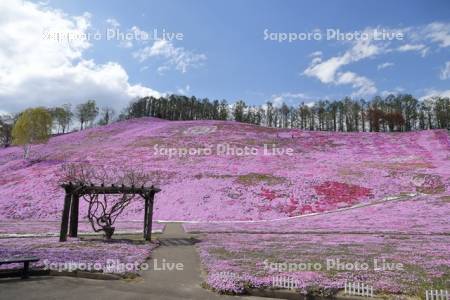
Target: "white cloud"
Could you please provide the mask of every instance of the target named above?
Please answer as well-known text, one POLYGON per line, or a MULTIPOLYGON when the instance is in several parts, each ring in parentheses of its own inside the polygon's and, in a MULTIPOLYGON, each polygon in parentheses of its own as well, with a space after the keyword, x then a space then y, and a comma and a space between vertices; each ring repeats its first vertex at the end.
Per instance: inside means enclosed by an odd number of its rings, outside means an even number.
POLYGON ((450 98, 450 90, 442 90, 428 89, 425 94, 421 97, 420 96, 420 100, 424 100, 433 97, 446 97, 450 98))
POLYGON ((120 27, 120 24, 116 19, 112 18, 108 18, 106 21, 107 24, 113 28, 117 28, 120 27))
POLYGON ((335 83, 338 85, 350 85, 356 90, 350 95, 353 97, 361 97, 374 94, 377 92, 377 88, 375 86, 374 82, 364 76, 360 76, 352 72, 338 72, 335 83))
POLYGON ((378 71, 379 70, 387 68, 394 66, 394 63, 390 62, 384 62, 386 63, 379 64, 377 67, 378 71))
POLYGON ((337 71, 342 67, 351 63, 356 62, 365 58, 377 55, 381 51, 380 47, 372 43, 371 40, 362 40, 355 42, 351 49, 350 49, 340 56, 336 56, 324 61, 320 57, 316 57, 312 60, 311 64, 302 74, 312 77, 316 77, 324 83, 331 83, 336 82, 335 76, 337 71))
POLYGON ((405 44, 403 45, 398 47, 397 50, 397 51, 401 52, 416 51, 421 53, 422 57, 423 57, 428 53, 429 49, 430 48, 423 44, 405 44))
MULTIPOLYGON (((375 44, 372 39, 367 39, 365 40, 359 40, 353 43, 351 48, 343 54, 339 56, 332 57, 324 61, 320 57, 314 56, 309 67, 304 70, 303 74, 310 77, 316 77, 323 83, 327 84, 344 85, 350 85, 357 90, 353 94, 356 96, 370 95, 376 93, 377 90, 374 83, 369 79, 351 72, 338 72, 340 68, 352 63, 375 56, 384 51, 384 45, 380 44, 375 44)), ((368 28, 365 32, 370 36, 373 31, 368 28)))
POLYGON ((429 52, 431 48, 437 44, 437 48, 445 48, 450 46, 450 23, 435 22, 422 26, 403 28, 402 30, 408 38, 409 43, 404 44, 397 48, 397 50, 402 52, 409 51, 416 51, 421 53, 422 57, 426 56, 429 52))
POLYGON ((448 79, 450 78, 450 61, 448 61, 444 64, 446 65, 441 69, 440 78, 441 79, 443 80, 448 79))
POLYGON ((397 50, 401 52, 412 51, 416 51, 423 50, 426 46, 423 44, 406 44, 397 48, 397 50))
POLYGON ((119 47, 124 48, 132 48, 133 46, 133 42, 130 40, 121 40, 119 43, 119 47))
POLYGON ((157 68, 157 72, 161 74, 165 73, 166 71, 170 70, 170 67, 167 65, 163 65, 161 66, 160 66, 157 68))
POLYGON ((132 48, 134 45, 133 41, 137 44, 147 43, 148 37, 149 39, 149 35, 146 31, 142 30, 137 26, 132 26, 131 28, 127 30, 127 34, 132 34, 132 36, 137 37, 132 41, 133 40, 128 39, 124 39, 120 40, 119 45, 119 47, 124 48, 132 48))
POLYGON ((439 44, 439 46, 443 48, 448 47, 450 46, 450 23, 445 23, 435 22, 430 24, 429 24, 424 28, 423 32, 426 38, 434 42, 439 44))
POLYGON ((190 91, 190 85, 187 85, 183 88, 179 88, 177 89, 177 93, 181 95, 188 95, 190 91))
POLYGON ((317 77, 321 82, 326 83, 332 83, 335 79, 335 74, 338 69, 343 65, 347 64, 342 57, 333 57, 323 62, 321 58, 317 58, 312 61, 310 66, 302 74, 312 77, 317 77))
POLYGON ((404 89, 400 87, 397 87, 393 90, 384 90, 381 92, 381 96, 385 97, 392 94, 394 95, 399 94, 405 91, 404 90, 404 89))
POLYGON ((81 16, 71 16, 60 11, 25 1, 15 0, 0 1, 0 9, 2 16, 0 20, 0 89, 1 109, 11 112, 21 110, 27 107, 42 105, 50 106, 68 102, 75 104, 91 99, 95 99, 99 105, 106 105, 120 108, 127 104, 133 97, 148 95, 160 96, 159 92, 139 84, 135 85, 130 84, 128 75, 121 65, 115 62, 110 62, 103 64, 97 64, 92 60, 85 60, 82 53, 92 45, 84 39, 74 40, 69 43, 65 40, 55 40, 54 33, 68 33, 85 34, 90 25, 90 14, 86 13, 81 16))
MULTIPOLYGON (((350 85, 355 89, 353 96, 362 96, 366 93, 369 95, 377 92, 377 88, 372 80, 349 71, 340 71, 343 67, 359 61, 395 51, 401 52, 412 51, 419 52, 424 57, 428 54, 433 44, 437 44, 437 47, 441 48, 450 46, 450 23, 438 23, 436 22, 423 26, 400 28, 389 31, 400 32, 406 37, 404 41, 397 41, 393 42, 374 39, 373 34, 373 29, 367 27, 363 32, 370 38, 354 41, 344 41, 352 46, 342 54, 333 56, 327 59, 323 59, 320 51, 313 52, 309 55, 312 59, 309 67, 303 71, 303 75, 319 79, 323 84, 350 85)), ((377 66, 378 70, 392 66, 392 63, 385 63, 377 66)), ((440 76, 446 76, 445 74, 440 76)))
POLYGON ((282 106, 283 104, 284 103, 289 105, 293 105, 298 104, 299 101, 305 100, 309 100, 313 97, 311 97, 306 94, 302 93, 298 93, 284 92, 286 93, 276 94, 272 95, 270 100, 268 101, 272 102, 273 106, 278 108, 282 106))
POLYGON ((312 52, 310 55, 310 57, 322 56, 323 52, 322 54, 322 51, 314 51, 316 52, 312 52))
POLYGON ((186 73, 189 68, 197 67, 201 66, 205 62, 207 58, 205 54, 201 54, 197 53, 187 50, 182 47, 175 47, 172 42, 165 40, 159 40, 154 42, 152 46, 148 46, 137 51, 133 55, 141 62, 153 57, 159 57, 165 59, 164 65, 158 68, 158 72, 163 72, 169 69, 174 68, 182 73, 186 73))
POLYGON ((271 101, 274 107, 278 107, 278 108, 282 106, 284 102, 284 99, 282 97, 278 96, 273 98, 272 99, 271 101))

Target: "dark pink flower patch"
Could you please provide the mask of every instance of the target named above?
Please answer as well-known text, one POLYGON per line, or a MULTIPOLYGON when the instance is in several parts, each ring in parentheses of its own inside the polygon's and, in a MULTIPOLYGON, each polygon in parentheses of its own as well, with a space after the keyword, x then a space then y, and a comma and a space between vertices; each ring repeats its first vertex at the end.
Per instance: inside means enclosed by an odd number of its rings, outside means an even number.
POLYGON ((261 192, 260 195, 266 200, 272 201, 273 200, 277 197, 275 191, 264 188, 261 188, 261 192))
POLYGON ((345 183, 330 181, 326 181, 321 184, 313 187, 317 194, 321 199, 317 203, 318 206, 323 206, 323 205, 335 207, 342 207, 350 205, 357 203, 360 199, 372 196, 371 189, 363 187, 357 185, 353 185, 345 183))
POLYGON ((301 214, 305 214, 312 213, 313 211, 313 209, 311 205, 307 204, 306 204, 302 206, 300 210, 301 214))

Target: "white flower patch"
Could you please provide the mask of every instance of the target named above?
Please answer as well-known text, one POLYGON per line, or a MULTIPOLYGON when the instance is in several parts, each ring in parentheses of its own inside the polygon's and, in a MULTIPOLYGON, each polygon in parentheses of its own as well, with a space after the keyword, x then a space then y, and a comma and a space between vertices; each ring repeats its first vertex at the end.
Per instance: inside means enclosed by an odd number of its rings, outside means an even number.
POLYGON ((217 126, 195 126, 191 127, 187 128, 189 129, 184 130, 183 134, 186 135, 203 135, 215 132, 217 130, 217 126))

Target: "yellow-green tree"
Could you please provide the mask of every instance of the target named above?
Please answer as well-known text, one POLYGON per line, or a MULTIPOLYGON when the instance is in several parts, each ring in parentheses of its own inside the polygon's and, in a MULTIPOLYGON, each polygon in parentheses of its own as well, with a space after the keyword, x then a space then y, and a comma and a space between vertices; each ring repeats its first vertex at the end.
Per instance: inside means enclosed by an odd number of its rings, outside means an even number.
POLYGON ((32 144, 44 143, 48 140, 51 133, 52 123, 52 118, 50 114, 47 109, 40 107, 36 108, 31 108, 26 110, 22 112, 20 116, 14 125, 12 132, 13 140, 13 144, 18 145, 22 145, 24 148, 24 158, 27 159, 29 155, 30 149, 32 144))

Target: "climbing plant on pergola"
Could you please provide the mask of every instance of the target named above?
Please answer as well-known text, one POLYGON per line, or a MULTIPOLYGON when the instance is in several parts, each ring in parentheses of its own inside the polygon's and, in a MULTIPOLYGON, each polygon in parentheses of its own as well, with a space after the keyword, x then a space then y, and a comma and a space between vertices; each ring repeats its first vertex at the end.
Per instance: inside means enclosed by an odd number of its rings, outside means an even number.
MULTIPOLYGON (((130 195, 128 202, 135 196, 139 196, 143 198, 145 202, 143 235, 145 240, 150 241, 151 239, 152 223, 153 213, 154 195, 162 190, 154 186, 148 187, 137 187, 133 185, 129 186, 122 185, 118 186, 113 184, 109 186, 101 185, 88 185, 80 183, 75 183, 69 182, 61 185, 61 186, 65 191, 64 206, 62 215, 60 235, 60 242, 67 241, 67 233, 71 237, 78 237, 79 203, 80 197, 90 197, 90 199, 98 199, 99 196, 116 195, 121 195, 124 197, 130 195)), ((119 202, 118 207, 114 207, 116 215, 107 217, 112 217, 115 219, 122 212, 126 205, 121 205, 119 202)), ((97 218, 96 221, 99 224, 106 221, 101 218, 97 218)), ((94 222, 90 219, 91 223, 94 229, 94 222)), ((89 215, 91 212, 91 207, 89 207, 89 215)), ((96 203, 97 206, 102 204, 96 203)))

